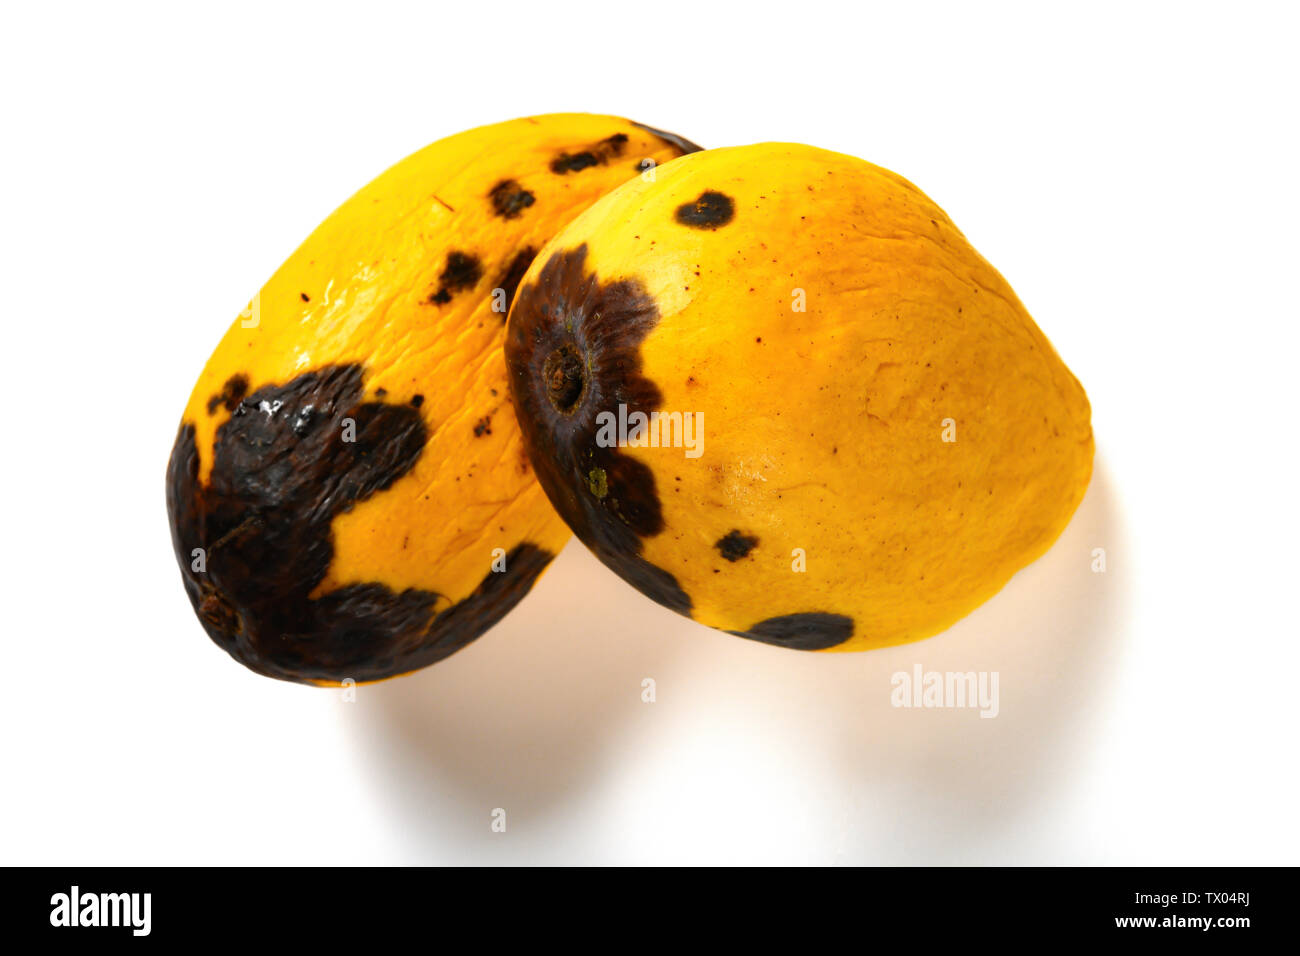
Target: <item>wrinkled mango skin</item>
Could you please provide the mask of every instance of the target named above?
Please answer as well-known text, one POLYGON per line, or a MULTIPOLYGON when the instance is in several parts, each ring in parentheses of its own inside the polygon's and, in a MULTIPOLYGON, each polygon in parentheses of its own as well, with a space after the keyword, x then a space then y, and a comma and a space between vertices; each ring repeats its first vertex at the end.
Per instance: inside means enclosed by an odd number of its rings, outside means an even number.
POLYGON ((167 498, 173 541, 187 592, 210 638, 239 661, 268 676, 311 683, 378 680, 440 660, 479 636, 521 598, 569 536, 533 478, 509 401, 501 350, 508 304, 535 252, 584 207, 641 172, 647 159, 662 164, 696 147, 671 135, 606 115, 564 114, 521 119, 469 131, 435 143, 392 167, 339 207, 272 276, 216 347, 185 408, 168 471, 167 498))
POLYGON ((602 560, 652 598, 707 625, 767 643, 810 650, 865 650, 935 635, 991 597, 1059 536, 1086 492, 1094 454, 1086 394, 1000 274, 978 254, 940 208, 906 179, 856 158, 801 145, 763 144, 698 153, 662 169, 653 183, 633 181, 596 203, 547 244, 526 276, 510 316, 506 352, 517 409, 540 481, 561 515, 602 560), (622 403, 630 411, 701 414, 699 458, 680 447, 606 447, 595 416, 622 403))

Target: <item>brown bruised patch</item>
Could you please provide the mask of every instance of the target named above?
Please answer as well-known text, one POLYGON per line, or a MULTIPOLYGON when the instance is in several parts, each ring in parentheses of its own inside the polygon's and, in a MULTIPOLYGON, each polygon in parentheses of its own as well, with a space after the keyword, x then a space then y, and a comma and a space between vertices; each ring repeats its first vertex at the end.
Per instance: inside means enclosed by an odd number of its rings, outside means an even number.
POLYGON ((526 247, 518 252, 510 262, 499 280, 498 287, 504 291, 505 295, 504 310, 501 314, 502 321, 505 321, 519 285, 536 255, 536 250, 531 247, 526 247))
POLYGON ((211 396, 206 406, 209 415, 214 415, 218 407, 224 407, 229 411, 233 412, 245 395, 249 384, 247 377, 241 374, 237 374, 230 377, 223 386, 222 391, 218 394, 211 396))
POLYGON ((495 214, 501 218, 510 219, 516 218, 527 208, 533 205, 536 197, 514 180, 503 180, 493 187, 489 195, 495 214))
POLYGON ((603 282, 586 268, 587 246, 553 254, 536 278, 521 289, 507 331, 505 350, 514 402, 529 454, 540 482, 560 515, 598 557, 649 597, 678 612, 689 615, 693 603, 670 573, 649 563, 641 554, 641 538, 659 534, 665 528, 653 473, 645 464, 597 442, 597 414, 625 404, 629 412, 651 412, 663 402, 659 388, 641 373, 640 344, 660 319, 656 304, 637 280, 603 282), (592 490, 592 474, 603 476, 596 484, 601 495, 592 490))
POLYGON ((580 171, 598 165, 605 165, 613 158, 621 156, 625 150, 628 139, 625 133, 617 133, 577 153, 563 152, 550 163, 550 171, 560 175, 580 171))
POLYGON ((678 223, 694 228, 705 229, 716 229, 729 223, 734 217, 734 203, 731 198, 717 191, 708 190, 701 193, 699 197, 692 202, 680 205, 675 212, 675 218, 678 223))
POLYGON ((767 619, 754 625, 747 631, 731 631, 734 635, 791 649, 808 650, 823 650, 840 645, 854 634, 854 620, 844 615, 819 612, 808 612, 780 616, 767 619))
POLYGON ((380 582, 351 585, 313 599, 310 595, 325 576, 333 556, 331 522, 335 516, 387 488, 410 471, 422 453, 427 437, 421 414, 412 406, 365 402, 361 367, 347 364, 306 373, 286 384, 265 386, 245 398, 216 433, 210 483, 200 484, 194 426, 181 425, 168 467, 167 502, 174 546, 188 595, 211 639, 238 660, 261 674, 294 681, 376 680, 428 666, 466 645, 503 616, 529 588, 552 555, 527 543, 508 555, 506 572, 487 575, 473 596, 436 614, 437 593, 415 589, 395 592, 380 582), (206 569, 195 571, 193 549, 204 549, 206 569), (350 420, 355 441, 344 440, 350 420))
POLYGON ((759 542, 757 537, 745 535, 738 530, 733 530, 717 541, 714 546, 718 549, 723 558, 733 563, 747 556, 750 552, 759 542))
POLYGON ((482 267, 479 259, 474 255, 459 251, 451 251, 448 256, 443 272, 439 275, 440 287, 430 298, 430 302, 437 304, 444 304, 450 301, 454 293, 474 286, 482 276, 482 267))

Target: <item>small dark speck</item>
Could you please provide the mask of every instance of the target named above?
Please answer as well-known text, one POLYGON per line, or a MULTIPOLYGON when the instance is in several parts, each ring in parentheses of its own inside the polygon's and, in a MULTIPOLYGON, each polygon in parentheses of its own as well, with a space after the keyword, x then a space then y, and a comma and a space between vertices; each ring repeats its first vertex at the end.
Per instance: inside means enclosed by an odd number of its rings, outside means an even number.
POLYGON ((411 398, 410 403, 413 407, 418 408, 422 406, 425 397, 421 394, 416 394, 411 398))
POLYGON ((301 292, 300 295, 301 301, 305 302, 310 302, 310 298, 305 292, 301 292))

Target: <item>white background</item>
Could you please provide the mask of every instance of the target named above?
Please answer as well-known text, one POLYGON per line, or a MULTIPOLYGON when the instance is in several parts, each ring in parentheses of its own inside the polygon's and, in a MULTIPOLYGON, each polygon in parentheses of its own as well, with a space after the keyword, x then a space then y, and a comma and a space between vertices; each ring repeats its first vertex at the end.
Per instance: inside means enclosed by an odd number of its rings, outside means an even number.
POLYGON ((218 4, 199 12, 115 5, 7 7, 0 25, 3 311, 4 688, 0 696, 0 862, 61 864, 322 862, 1297 863, 1296 378, 1300 209, 1295 6, 1282 4, 878 5, 791 4, 615 3, 304 6, 218 4), (899 171, 927 191, 1008 278, 1090 394, 1097 440, 1097 470, 1084 505, 1056 547, 985 607, 936 639, 870 655, 800 655, 715 633, 648 603, 573 544, 512 616, 468 650, 416 676, 360 690, 358 700, 253 676, 212 646, 192 615, 169 544, 162 479, 181 410, 206 356, 254 290, 334 206, 398 158, 446 134, 515 116, 570 109, 625 115, 714 146, 789 139, 849 152, 899 171), (892 709, 889 675, 919 663, 926 669, 999 672, 1001 714, 892 709), (642 678, 657 680, 657 703, 640 702, 642 678), (1088 569, 1095 546, 1108 552, 1106 574, 1088 569), (495 807, 507 809, 507 833, 489 831, 495 807))

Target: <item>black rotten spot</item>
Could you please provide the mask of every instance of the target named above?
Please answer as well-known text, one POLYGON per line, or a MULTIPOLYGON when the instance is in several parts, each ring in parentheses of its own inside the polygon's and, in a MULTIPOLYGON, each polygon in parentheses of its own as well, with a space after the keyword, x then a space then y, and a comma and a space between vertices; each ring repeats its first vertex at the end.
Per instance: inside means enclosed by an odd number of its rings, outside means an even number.
POLYGON ((730 223, 734 217, 734 204, 731 198, 719 192, 710 190, 702 192, 695 201, 681 205, 676 209, 675 218, 678 223, 694 228, 705 229, 715 229, 730 223))
POLYGON ((220 393, 210 397, 206 407, 209 415, 213 415, 218 407, 224 407, 229 411, 233 412, 245 395, 249 384, 247 377, 241 374, 235 374, 226 381, 220 393))
POLYGON ((533 205, 536 197, 514 180, 503 180, 493 187, 489 195, 495 214, 501 218, 510 219, 517 218, 523 210, 533 205))
POLYGON ((504 291, 504 310, 500 313, 502 321, 506 321, 509 309, 513 301, 520 283, 536 255, 536 250, 531 247, 526 247, 518 252, 509 263, 498 281, 498 287, 504 291))
POLYGON ((446 265, 439 278, 441 284, 437 292, 430 296, 430 302, 437 304, 444 304, 450 301, 454 293, 474 286, 482 276, 482 267, 479 259, 474 255, 459 251, 453 251, 448 254, 446 265))
POLYGON ((606 165, 610 159, 622 156, 629 138, 623 133, 617 133, 577 153, 563 152, 550 163, 550 170, 559 175, 580 171, 598 165, 606 165))
POLYGON ((745 557, 760 542, 757 537, 745 535, 734 529, 717 541, 714 546, 718 549, 722 557, 733 563, 745 557))
POLYGON ((734 635, 787 648, 803 650, 823 650, 841 644, 853 635, 854 619, 843 615, 819 612, 808 612, 780 616, 767 619, 752 626, 746 631, 731 631, 734 635))
POLYGON ((603 561, 654 600, 680 613, 689 614, 693 603, 671 574, 642 558, 640 539, 662 533, 664 525, 653 472, 643 463, 597 442, 597 414, 625 405, 629 414, 655 410, 663 403, 659 387, 641 373, 640 345, 659 320, 658 307, 640 283, 632 279, 604 282, 586 268, 587 246, 553 254, 532 283, 526 283, 520 290, 508 328, 505 350, 513 397, 528 451, 539 479, 555 508, 579 537, 603 561))
POLYGON ((217 431, 210 480, 202 485, 193 424, 181 424, 168 466, 167 502, 174 547, 190 599, 211 639, 251 670, 286 680, 376 680, 413 670, 438 661, 466 645, 503 616, 526 592, 552 555, 527 543, 514 550, 503 574, 488 573, 474 595, 437 613, 438 594, 414 588, 396 592, 381 583, 355 584, 312 598, 335 553, 330 527, 335 516, 389 487, 413 468, 428 437, 421 413, 411 406, 365 401, 361 366, 344 364, 307 372, 284 385, 268 385, 247 396, 217 431), (205 551, 205 569, 194 570, 192 553, 197 547, 205 551))

